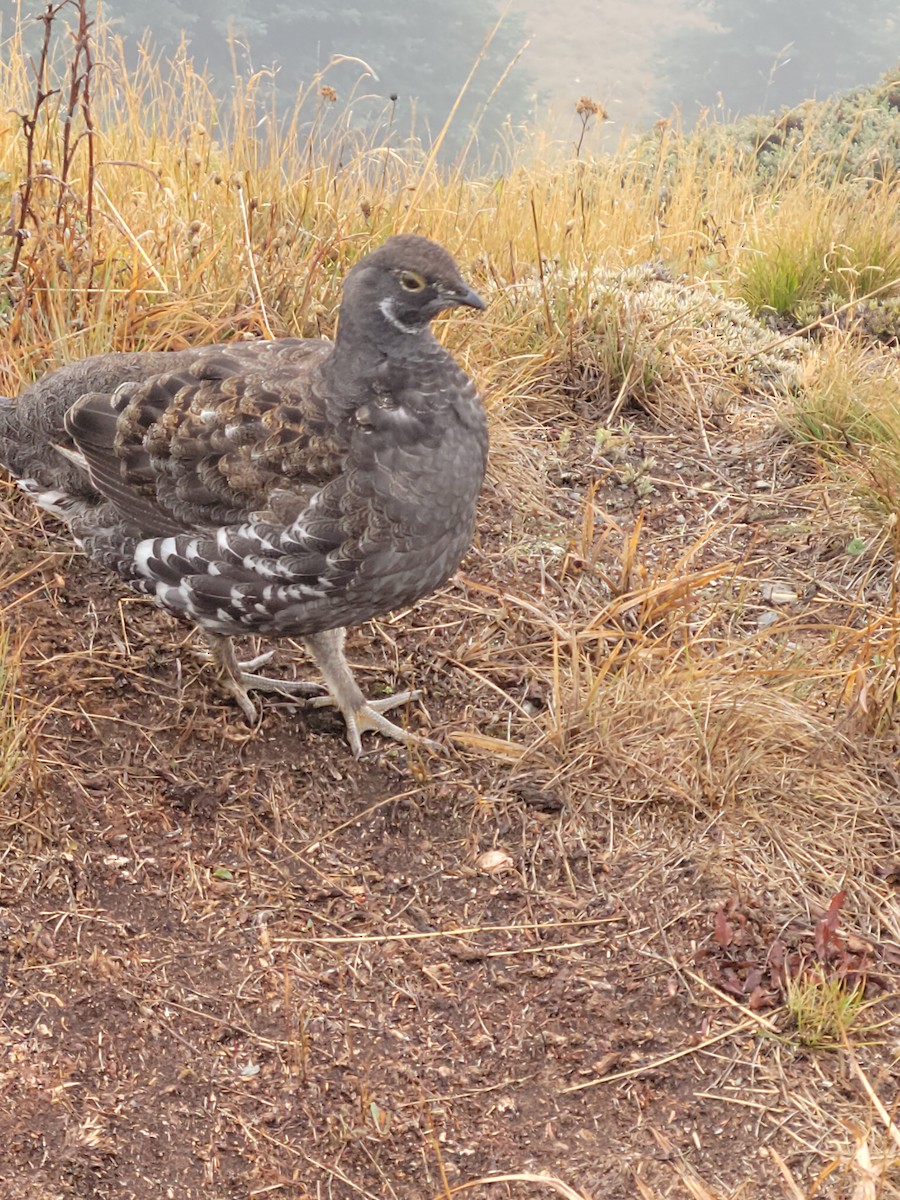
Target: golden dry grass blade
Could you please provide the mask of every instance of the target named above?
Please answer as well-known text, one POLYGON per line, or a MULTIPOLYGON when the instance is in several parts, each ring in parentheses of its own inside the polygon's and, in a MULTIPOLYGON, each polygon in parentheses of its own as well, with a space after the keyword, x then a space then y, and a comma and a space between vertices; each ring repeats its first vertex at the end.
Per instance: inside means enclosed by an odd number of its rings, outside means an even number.
POLYGON ((862 1070, 845 1032, 843 1036, 844 1048, 853 1072, 879 1116, 888 1135, 900 1151, 900 1129, 891 1117, 885 1106, 862 1070))

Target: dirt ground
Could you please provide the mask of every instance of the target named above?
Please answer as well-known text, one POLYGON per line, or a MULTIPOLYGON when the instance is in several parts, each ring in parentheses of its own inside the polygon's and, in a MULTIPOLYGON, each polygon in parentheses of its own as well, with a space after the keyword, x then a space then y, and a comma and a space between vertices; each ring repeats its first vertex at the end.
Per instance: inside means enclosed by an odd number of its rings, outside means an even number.
MULTIPOLYGON (((784 1025, 777 959, 822 950, 822 918, 840 880, 840 863, 808 872, 806 892, 786 888, 794 842, 771 831, 772 857, 751 870, 766 799, 738 786, 673 802, 668 768, 640 796, 626 756, 569 743, 579 768, 542 736, 554 705, 552 660, 508 614, 549 601, 562 622, 582 582, 523 549, 523 533, 567 543, 590 486, 626 528, 644 508, 647 551, 682 519, 684 545, 717 528, 689 569, 726 564, 751 583, 825 570, 833 531, 820 525, 815 472, 801 454, 742 442, 732 426, 664 437, 645 415, 630 414, 636 432, 616 472, 596 472, 580 438, 545 423, 540 458, 549 500, 539 515, 493 480, 486 492, 479 539, 457 580, 413 611, 351 634, 348 656, 371 692, 413 681, 425 694, 401 719, 435 731, 448 753, 424 758, 372 739, 359 763, 350 756, 337 718, 268 696, 261 728, 250 732, 197 657, 194 636, 73 552, 59 528, 5 490, 2 612, 18 657, 17 712, 31 733, 25 761, 0 802, 0 926, 3 942, 0 1012, 0 1197, 6 1200, 310 1197, 439 1197, 486 1175, 551 1174, 594 1200, 658 1197, 855 1196, 854 1151, 874 1109, 849 1058, 834 1050, 810 1051, 784 1025), (652 492, 623 482, 628 455, 643 464, 653 444, 652 492)), ((853 767, 882 804, 859 812, 881 869, 876 900, 860 901, 852 878, 840 951, 843 970, 867 976, 875 1021, 891 1018, 898 961, 889 923, 896 918, 900 816, 889 750, 872 745, 853 767)), ((894 1025, 856 1050, 867 1079, 890 1108, 897 1037, 894 1025)), ((520 1181, 473 1186, 468 1195, 549 1196, 550 1185, 520 1181)), ((281 645, 273 670, 306 669, 297 650, 281 645)), ((744 602, 750 625, 766 604, 744 602)))

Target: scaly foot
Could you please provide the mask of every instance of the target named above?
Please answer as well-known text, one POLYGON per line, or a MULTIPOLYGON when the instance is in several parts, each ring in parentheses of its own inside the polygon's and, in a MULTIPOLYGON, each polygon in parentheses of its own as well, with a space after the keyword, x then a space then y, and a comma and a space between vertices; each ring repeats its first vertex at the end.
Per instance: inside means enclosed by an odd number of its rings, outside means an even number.
POLYGON ((321 696, 307 701, 308 705, 315 708, 334 707, 341 711, 345 721, 348 741, 355 758, 359 758, 362 752, 361 735, 366 732, 377 732, 410 747, 415 747, 434 752, 442 752, 443 748, 439 743, 408 731, 388 720, 382 713, 418 698, 422 694, 414 689, 376 700, 366 701, 356 708, 343 708, 333 696, 321 696))

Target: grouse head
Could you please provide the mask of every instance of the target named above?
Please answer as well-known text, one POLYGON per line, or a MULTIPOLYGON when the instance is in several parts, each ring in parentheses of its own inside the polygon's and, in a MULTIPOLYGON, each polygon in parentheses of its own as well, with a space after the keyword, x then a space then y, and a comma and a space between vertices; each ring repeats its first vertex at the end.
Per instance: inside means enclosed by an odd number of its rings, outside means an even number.
POLYGON ((485 307, 484 301, 465 283, 449 253, 442 247, 426 238, 415 235, 398 235, 388 239, 383 245, 356 264, 345 280, 338 337, 352 326, 354 338, 360 338, 365 330, 371 339, 379 342, 409 339, 426 331, 431 321, 443 311, 454 306, 485 307))

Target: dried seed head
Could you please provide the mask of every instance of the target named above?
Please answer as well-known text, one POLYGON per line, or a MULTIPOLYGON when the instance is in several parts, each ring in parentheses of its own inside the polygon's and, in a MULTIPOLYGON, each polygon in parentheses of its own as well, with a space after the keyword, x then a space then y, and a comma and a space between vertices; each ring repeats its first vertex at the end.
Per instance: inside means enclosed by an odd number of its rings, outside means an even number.
POLYGON ((608 114, 603 107, 588 96, 582 96, 577 102, 575 108, 577 114, 583 118, 586 119, 592 116, 601 121, 608 119, 608 114))

